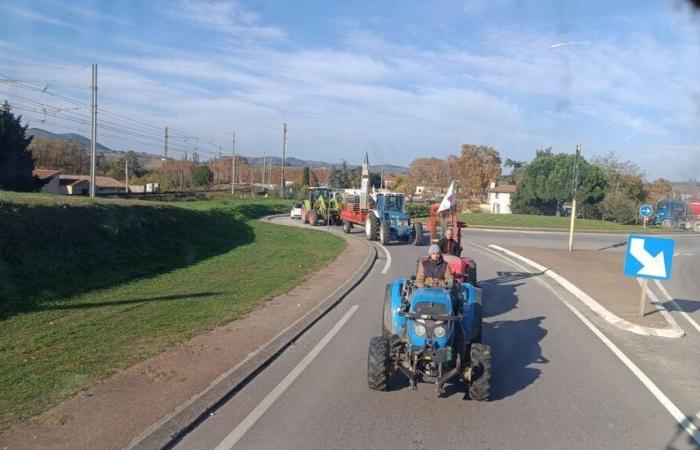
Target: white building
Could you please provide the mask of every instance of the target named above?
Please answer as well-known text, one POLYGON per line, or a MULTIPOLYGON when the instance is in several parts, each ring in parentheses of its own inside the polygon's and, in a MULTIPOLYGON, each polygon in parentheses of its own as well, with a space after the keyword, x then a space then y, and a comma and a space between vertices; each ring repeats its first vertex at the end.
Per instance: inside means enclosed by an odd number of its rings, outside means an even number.
POLYGON ((516 192, 516 186, 511 184, 504 184, 496 186, 496 183, 492 181, 488 190, 488 203, 490 212, 496 214, 510 214, 511 210, 510 206, 512 197, 516 192))

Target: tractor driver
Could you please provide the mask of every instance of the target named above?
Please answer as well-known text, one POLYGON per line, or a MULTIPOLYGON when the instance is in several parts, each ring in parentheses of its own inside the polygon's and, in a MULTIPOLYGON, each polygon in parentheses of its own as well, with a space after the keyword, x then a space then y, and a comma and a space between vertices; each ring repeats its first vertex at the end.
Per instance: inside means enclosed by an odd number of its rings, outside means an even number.
POLYGON ((448 263, 444 260, 439 245, 433 244, 429 247, 428 254, 428 258, 419 264, 415 282, 415 286, 419 288, 427 286, 430 287, 447 287, 451 285, 454 279, 454 275, 448 263))
POLYGON ((453 239, 453 232, 451 228, 448 228, 445 232, 443 237, 438 243, 440 249, 443 254, 453 255, 460 257, 462 250, 462 248, 457 241, 453 239))

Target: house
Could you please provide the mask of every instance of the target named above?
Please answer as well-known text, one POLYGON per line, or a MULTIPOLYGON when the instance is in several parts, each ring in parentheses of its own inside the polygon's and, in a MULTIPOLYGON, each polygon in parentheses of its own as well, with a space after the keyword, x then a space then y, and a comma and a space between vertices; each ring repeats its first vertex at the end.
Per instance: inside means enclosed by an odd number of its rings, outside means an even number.
POLYGON ((59 177, 61 172, 58 170, 53 170, 35 169, 32 173, 33 177, 39 179, 43 184, 42 191, 47 193, 60 194, 60 182, 59 177))
POLYGON ((491 181, 487 191, 488 195, 488 204, 490 212, 496 214, 510 214, 511 212, 510 206, 512 197, 516 194, 516 186, 512 184, 506 184, 496 185, 496 181, 491 181))
MULTIPOLYGON (((60 175, 60 193, 68 195, 89 195, 90 187, 90 175, 60 175)), ((104 176, 96 176, 96 195, 107 195, 122 194, 126 192, 126 185, 113 178, 104 176)))

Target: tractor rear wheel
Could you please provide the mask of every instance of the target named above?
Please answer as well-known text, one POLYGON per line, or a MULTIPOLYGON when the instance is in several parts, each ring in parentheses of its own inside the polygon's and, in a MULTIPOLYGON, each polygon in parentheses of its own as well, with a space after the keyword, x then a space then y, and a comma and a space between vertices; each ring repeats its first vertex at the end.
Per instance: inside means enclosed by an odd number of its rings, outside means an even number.
POLYGON ((352 228, 352 223, 346 220, 344 220, 343 223, 343 229, 344 233, 348 234, 351 232, 352 228))
POLYGON ((318 214, 317 210, 313 209, 309 214, 309 222, 311 225, 312 226, 317 226, 318 220, 318 214))
POLYGON ((468 395, 470 399, 480 401, 489 401, 491 386, 491 349, 489 345, 477 343, 473 343, 470 350, 471 362, 471 378, 468 389, 468 395))
POLYGON ((423 226, 421 222, 416 222, 414 226, 416 234, 415 233, 414 245, 419 247, 422 243, 423 237, 423 226))
POLYGON ((378 237, 379 220, 374 214, 370 212, 367 216, 365 223, 365 232, 367 239, 372 241, 376 241, 378 237))
POLYGON ((368 355, 368 364, 367 369, 368 385, 370 389, 374 390, 383 391, 387 391, 387 382, 389 377, 390 357, 390 343, 388 338, 383 336, 373 337, 370 341, 368 355))
POLYGON ((390 229, 388 223, 384 222, 382 222, 379 229, 379 240, 382 245, 388 245, 390 241, 390 229))

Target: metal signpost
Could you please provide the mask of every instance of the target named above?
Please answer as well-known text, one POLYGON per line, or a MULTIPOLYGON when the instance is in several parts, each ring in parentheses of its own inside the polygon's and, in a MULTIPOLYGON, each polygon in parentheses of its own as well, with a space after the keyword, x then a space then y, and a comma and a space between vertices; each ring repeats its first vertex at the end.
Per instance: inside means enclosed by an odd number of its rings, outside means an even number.
POLYGON ((652 214, 653 213, 653 209, 651 205, 647 204, 644 204, 640 207, 639 212, 640 215, 643 219, 643 227, 645 230, 648 219, 652 214))
POLYGON ((625 257, 624 274, 630 277, 636 278, 641 280, 642 291, 640 298, 640 316, 644 316, 644 308, 646 299, 647 279, 670 280, 675 243, 674 239, 635 235, 628 235, 627 248, 625 257))

